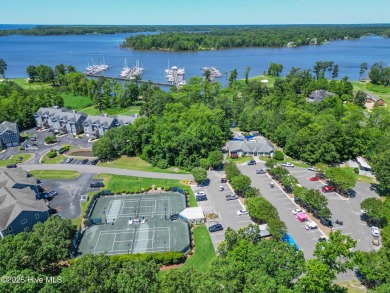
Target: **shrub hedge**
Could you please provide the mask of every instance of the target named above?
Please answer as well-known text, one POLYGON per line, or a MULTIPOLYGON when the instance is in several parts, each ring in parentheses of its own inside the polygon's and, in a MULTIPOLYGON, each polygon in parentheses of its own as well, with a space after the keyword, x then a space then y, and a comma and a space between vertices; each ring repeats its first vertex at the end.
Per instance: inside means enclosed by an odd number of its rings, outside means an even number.
POLYGON ((169 252, 162 252, 144 253, 128 254, 118 255, 114 255, 110 256, 111 260, 112 260, 119 263, 136 260, 149 261, 153 260, 158 264, 166 265, 170 265, 184 263, 186 259, 186 257, 184 253, 175 251, 171 251, 169 252))

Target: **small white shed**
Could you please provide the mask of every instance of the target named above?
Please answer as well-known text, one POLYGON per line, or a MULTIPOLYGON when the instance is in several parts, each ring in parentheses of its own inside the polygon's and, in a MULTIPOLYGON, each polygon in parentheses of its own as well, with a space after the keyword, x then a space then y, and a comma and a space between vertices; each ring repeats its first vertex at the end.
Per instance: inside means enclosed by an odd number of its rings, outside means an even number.
POLYGON ((206 221, 204 214, 201 207, 191 207, 185 209, 181 212, 179 213, 179 217, 187 222, 191 224, 200 223, 205 223, 206 221))

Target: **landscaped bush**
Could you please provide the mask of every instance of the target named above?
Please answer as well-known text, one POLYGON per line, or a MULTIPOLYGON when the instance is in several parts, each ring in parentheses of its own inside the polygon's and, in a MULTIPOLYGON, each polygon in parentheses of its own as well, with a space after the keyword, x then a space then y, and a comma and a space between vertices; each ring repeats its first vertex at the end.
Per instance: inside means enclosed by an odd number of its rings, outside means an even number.
POLYGON ((60 154, 62 154, 68 151, 70 148, 69 146, 65 146, 61 148, 58 152, 60 154))
POLYGON ((359 174, 359 169, 360 168, 356 167, 353 169, 355 174, 359 174))
POLYGON ((46 138, 45 136, 44 142, 48 144, 51 144, 56 142, 57 141, 56 136, 47 136, 46 138))
POLYGON ((57 155, 56 151, 50 151, 47 155, 49 158, 53 158, 57 156, 57 155))
POLYGON ((280 161, 284 160, 284 155, 282 151, 276 151, 274 157, 275 160, 279 160, 280 161))
POLYGON ((121 263, 122 262, 130 261, 135 260, 149 261, 154 260, 157 264, 168 265, 178 264, 183 263, 186 259, 186 257, 184 253, 180 252, 172 251, 174 252, 167 252, 141 253, 131 254, 117 255, 110 256, 111 260, 121 263))

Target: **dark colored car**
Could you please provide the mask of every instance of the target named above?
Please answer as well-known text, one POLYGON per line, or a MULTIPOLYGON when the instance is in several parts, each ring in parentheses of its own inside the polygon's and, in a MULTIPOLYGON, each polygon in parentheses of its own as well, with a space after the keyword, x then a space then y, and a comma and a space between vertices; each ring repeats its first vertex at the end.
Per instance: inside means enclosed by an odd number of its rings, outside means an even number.
POLYGON ((324 236, 320 236, 318 239, 318 242, 322 242, 326 241, 326 238, 324 236))
POLYGON ((81 163, 83 164, 87 164, 89 160, 87 159, 83 159, 81 163))
POLYGON ((196 201, 206 201, 207 200, 207 196, 206 195, 202 195, 200 196, 196 196, 196 201))
POLYGON ((328 219, 323 219, 323 217, 320 221, 322 225, 326 226, 327 227, 332 228, 333 226, 332 220, 328 219))
POLYGON ((49 191, 51 192, 48 192, 49 197, 53 197, 59 194, 57 193, 59 192, 53 191, 49 191))
POLYGON ((346 191, 346 195, 349 197, 355 197, 356 196, 356 192, 352 189, 347 189, 346 191))
POLYGON ((30 140, 32 141, 36 141, 38 139, 35 137, 31 137, 30 140))
POLYGON ((220 224, 215 224, 213 225, 208 228, 209 230, 209 232, 214 232, 221 231, 223 230, 223 226, 220 224))
POLYGON ((227 178, 221 178, 220 182, 223 183, 227 183, 227 178))
POLYGON ((103 182, 99 181, 94 181, 96 182, 91 182, 90 184, 90 188, 98 188, 103 187, 105 186, 103 182))
POLYGON ((41 184, 43 182, 39 179, 36 179, 37 184, 41 184))
POLYGON ((250 160, 252 161, 248 161, 247 165, 256 165, 256 161, 254 160, 250 160))
POLYGON ((7 168, 17 168, 17 165, 15 164, 10 164, 5 167, 7 168))
POLYGON ((91 161, 91 165, 96 165, 98 163, 98 159, 95 159, 91 161))
POLYGON ((238 196, 233 194, 234 195, 229 195, 225 196, 225 197, 227 201, 234 200, 238 199, 238 196))
POLYGON ((362 213, 360 216, 361 221, 368 221, 369 220, 369 216, 365 213, 362 213))

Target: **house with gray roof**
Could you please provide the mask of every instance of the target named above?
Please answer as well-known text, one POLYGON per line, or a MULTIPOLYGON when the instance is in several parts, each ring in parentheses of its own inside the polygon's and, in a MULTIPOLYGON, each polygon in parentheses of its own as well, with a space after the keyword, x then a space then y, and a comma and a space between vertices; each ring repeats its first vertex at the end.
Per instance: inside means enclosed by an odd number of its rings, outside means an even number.
POLYGON ((237 141, 233 140, 229 141, 227 145, 228 151, 230 157, 255 156, 272 156, 275 151, 271 143, 264 137, 256 138, 256 141, 237 141))
POLYGON ((117 120, 117 125, 118 127, 123 126, 129 125, 133 123, 138 118, 138 114, 134 114, 132 115, 120 115, 116 116, 117 120))
POLYGON ((87 137, 95 137, 97 138, 105 134, 105 132, 112 128, 116 127, 118 126, 118 122, 117 118, 113 117, 110 117, 106 114, 105 114, 101 116, 88 116, 86 120, 83 123, 84 133, 85 133, 87 137))
POLYGON ((20 135, 18 126, 16 123, 12 123, 7 121, 3 121, 0 125, 0 148, 4 148, 16 146, 20 143, 20 135))
POLYGON ((327 97, 333 96, 337 95, 335 93, 329 92, 325 90, 316 90, 312 92, 311 92, 309 96, 307 101, 309 102, 313 102, 318 103, 320 102, 327 97))
POLYGON ((38 187, 38 185, 35 179, 31 177, 27 178, 27 172, 21 168, 16 168, 14 169, 8 169, 1 171, 0 172, 0 188, 5 187, 7 187, 15 189, 23 189, 27 188, 34 192, 36 198, 40 198, 40 193, 38 187))
POLYGON ((21 232, 26 232, 31 230, 34 224, 38 222, 43 222, 49 218, 49 208, 43 200, 36 200, 34 192, 28 188, 18 189, 6 186, 0 187, 0 237, 2 238, 8 235, 14 235, 21 232))
POLYGON ((77 111, 70 111, 66 108, 60 108, 56 106, 52 108, 40 108, 34 115, 35 122, 37 127, 50 128, 58 132, 67 133, 71 133, 74 135, 82 134, 84 130, 82 124, 87 118, 87 115, 81 112, 77 114, 77 111))

